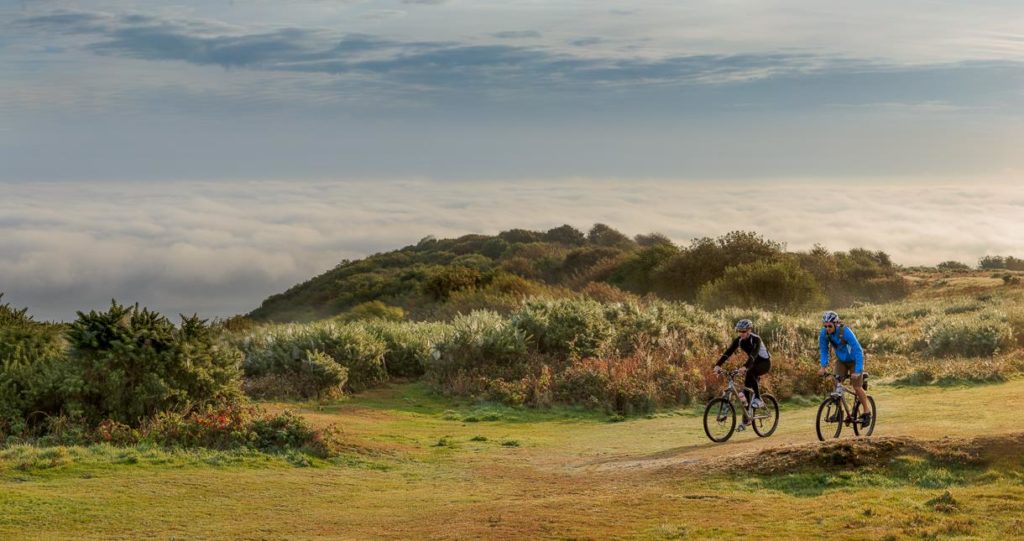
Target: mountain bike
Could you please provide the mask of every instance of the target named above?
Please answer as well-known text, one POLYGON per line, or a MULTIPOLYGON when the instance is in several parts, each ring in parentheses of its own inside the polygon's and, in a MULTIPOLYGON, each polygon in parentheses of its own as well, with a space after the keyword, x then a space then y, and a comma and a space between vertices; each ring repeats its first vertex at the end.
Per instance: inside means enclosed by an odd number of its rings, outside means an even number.
MULTIPOLYGON (((865 425, 860 417, 863 412, 862 405, 855 392, 843 386, 843 382, 850 376, 839 377, 834 375, 826 376, 835 380, 837 386, 823 401, 819 407, 816 420, 816 430, 819 441, 825 441, 827 436, 833 438, 839 438, 844 425, 852 427, 855 435, 871 436, 876 425, 877 415, 874 398, 868 394, 871 415, 869 424, 865 425), (847 403, 845 394, 853 395, 853 405, 852 410, 847 403)), ((863 373, 863 380, 864 390, 867 391, 868 373, 863 373)))
MULTIPOLYGON (((727 386, 720 396, 709 401, 705 409, 703 422, 706 435, 714 442, 720 443, 728 440, 733 434, 736 429, 736 413, 737 409, 734 405, 734 401, 743 404, 739 394, 743 389, 750 391, 753 397, 753 390, 749 388, 736 383, 735 378, 741 373, 741 369, 733 369, 724 375, 728 382, 727 386)), ((739 409, 743 412, 745 418, 751 420, 751 427, 758 436, 767 437, 773 434, 778 425, 779 409, 777 400, 770 394, 762 393, 760 397, 765 406, 753 409, 749 404, 739 409)))

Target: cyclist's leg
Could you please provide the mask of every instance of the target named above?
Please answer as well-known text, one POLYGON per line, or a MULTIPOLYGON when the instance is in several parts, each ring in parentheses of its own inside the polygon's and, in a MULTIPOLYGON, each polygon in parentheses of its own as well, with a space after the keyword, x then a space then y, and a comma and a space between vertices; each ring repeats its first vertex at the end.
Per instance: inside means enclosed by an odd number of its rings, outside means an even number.
POLYGON ((745 386, 752 389, 756 398, 760 398, 761 396, 759 385, 759 378, 770 371, 770 360, 766 359, 758 359, 747 372, 745 380, 745 386))
POLYGON ((862 413, 870 413, 870 405, 865 391, 863 388, 863 363, 859 363, 854 368, 855 371, 851 374, 851 381, 854 387, 855 392, 862 406, 862 413))
POLYGON ((745 374, 744 386, 752 390, 753 394, 745 388, 743 391, 749 405, 753 397, 759 397, 758 376, 756 372, 756 365, 753 365, 745 374))
POLYGON ((845 363, 837 360, 834 365, 834 375, 839 378, 844 378, 851 372, 851 367, 845 363))

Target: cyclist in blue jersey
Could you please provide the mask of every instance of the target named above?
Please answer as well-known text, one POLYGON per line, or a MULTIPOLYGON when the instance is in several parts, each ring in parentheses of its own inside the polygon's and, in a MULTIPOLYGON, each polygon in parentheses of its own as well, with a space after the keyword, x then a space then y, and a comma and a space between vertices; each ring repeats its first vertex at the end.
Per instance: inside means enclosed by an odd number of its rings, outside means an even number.
MULTIPOLYGON (((819 334, 820 366, 819 375, 824 376, 827 372, 831 348, 835 350, 837 361, 834 370, 836 376, 843 378, 849 375, 856 394, 861 404, 869 404, 863 385, 864 353, 862 348, 852 330, 841 322, 838 314, 833 311, 825 311, 822 316, 822 328, 819 334)), ((870 425, 871 411, 865 411, 861 416, 864 426, 870 425)))

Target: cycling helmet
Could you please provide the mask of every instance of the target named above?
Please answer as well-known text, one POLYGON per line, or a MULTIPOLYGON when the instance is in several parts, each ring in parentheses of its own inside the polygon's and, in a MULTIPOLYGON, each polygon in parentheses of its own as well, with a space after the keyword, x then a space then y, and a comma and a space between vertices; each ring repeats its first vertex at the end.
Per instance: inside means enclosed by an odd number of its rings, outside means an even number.
POLYGON ((838 314, 833 311, 825 311, 822 316, 822 323, 838 323, 840 318, 838 314))
POLYGON ((735 328, 736 331, 750 331, 753 327, 753 322, 748 319, 741 319, 736 323, 735 328))

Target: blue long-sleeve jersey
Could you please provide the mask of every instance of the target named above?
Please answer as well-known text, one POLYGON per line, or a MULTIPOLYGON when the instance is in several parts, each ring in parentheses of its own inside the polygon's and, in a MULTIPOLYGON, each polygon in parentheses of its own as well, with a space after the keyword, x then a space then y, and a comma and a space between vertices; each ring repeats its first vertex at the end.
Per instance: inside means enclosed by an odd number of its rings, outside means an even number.
POLYGON ((838 360, 845 363, 854 362, 855 364, 854 372, 859 373, 863 371, 863 367, 864 357, 863 350, 852 330, 843 324, 842 329, 846 344, 844 345, 837 333, 828 334, 826 330, 822 328, 819 335, 820 363, 822 367, 828 366, 830 343, 835 350, 838 360))

